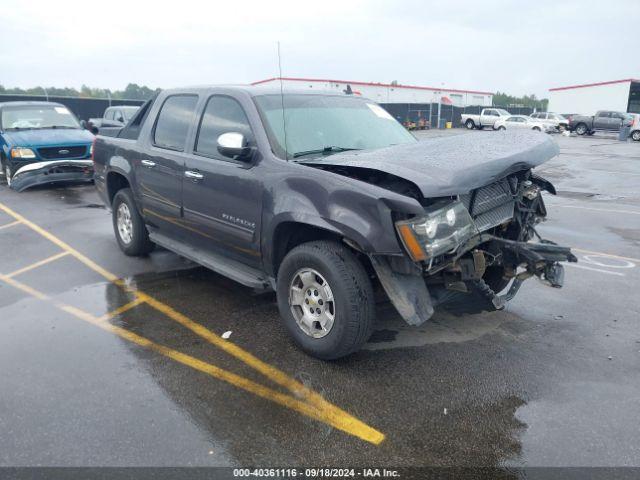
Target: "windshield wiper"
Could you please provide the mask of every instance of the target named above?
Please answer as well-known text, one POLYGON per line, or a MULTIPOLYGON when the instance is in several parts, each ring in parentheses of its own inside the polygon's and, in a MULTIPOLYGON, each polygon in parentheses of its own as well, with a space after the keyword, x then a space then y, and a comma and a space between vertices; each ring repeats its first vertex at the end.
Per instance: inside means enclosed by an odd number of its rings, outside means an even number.
POLYGON ((45 129, 47 128, 56 129, 77 129, 80 127, 69 126, 57 125, 54 125, 50 126, 40 127, 45 129))
POLYGON ((297 152, 293 154, 293 158, 296 158, 309 155, 316 154, 321 154, 326 155, 332 153, 336 153, 348 151, 361 150, 357 148, 351 148, 335 146, 328 146, 321 149, 297 152))

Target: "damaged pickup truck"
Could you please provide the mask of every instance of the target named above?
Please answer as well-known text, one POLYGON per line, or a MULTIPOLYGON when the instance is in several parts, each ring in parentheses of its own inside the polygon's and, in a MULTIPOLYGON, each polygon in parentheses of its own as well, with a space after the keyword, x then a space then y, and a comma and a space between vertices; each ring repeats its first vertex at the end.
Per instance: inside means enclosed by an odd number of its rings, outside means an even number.
POLYGON ((10 102, 0 103, 0 142, 2 149, 0 153, 0 161, 7 185, 18 192, 37 185, 59 182, 74 181, 93 181, 93 165, 91 159, 91 149, 94 136, 82 128, 75 116, 64 105, 50 102, 30 102, 10 102))
POLYGON ((146 255, 158 244, 255 290, 275 290, 282 321, 297 344, 310 355, 331 360, 357 351, 371 334, 375 315, 374 291, 380 286, 407 323, 415 326, 429 320, 438 305, 467 305, 466 310, 501 310, 528 277, 537 277, 554 288, 563 286, 563 261, 576 261, 569 248, 538 238, 535 226, 547 215, 541 192, 555 193, 554 187, 531 170, 558 154, 558 146, 550 137, 528 132, 499 132, 488 137, 466 134, 418 141, 381 107, 363 98, 319 92, 277 92, 259 87, 215 87, 166 90, 147 103, 116 137, 97 136, 94 151, 96 187, 111 211, 118 246, 128 255, 146 255))

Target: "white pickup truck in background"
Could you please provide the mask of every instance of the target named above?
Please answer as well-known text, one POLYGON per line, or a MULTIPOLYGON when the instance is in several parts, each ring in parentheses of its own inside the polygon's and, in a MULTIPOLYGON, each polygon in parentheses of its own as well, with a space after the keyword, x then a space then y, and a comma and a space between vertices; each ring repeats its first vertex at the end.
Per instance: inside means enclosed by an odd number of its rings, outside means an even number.
POLYGON ((461 122, 469 129, 482 129, 486 127, 490 127, 493 129, 497 120, 512 116, 509 112, 503 109, 495 108, 486 108, 481 111, 479 115, 475 114, 461 114, 461 122))

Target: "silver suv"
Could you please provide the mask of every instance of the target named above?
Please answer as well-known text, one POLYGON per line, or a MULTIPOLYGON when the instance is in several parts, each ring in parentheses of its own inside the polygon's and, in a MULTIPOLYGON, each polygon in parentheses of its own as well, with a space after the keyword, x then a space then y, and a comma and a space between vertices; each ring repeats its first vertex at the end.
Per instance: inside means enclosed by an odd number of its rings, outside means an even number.
POLYGON ((564 117, 560 114, 552 112, 537 112, 531 114, 530 117, 536 119, 542 123, 550 126, 554 128, 559 131, 565 131, 568 127, 569 121, 564 117))

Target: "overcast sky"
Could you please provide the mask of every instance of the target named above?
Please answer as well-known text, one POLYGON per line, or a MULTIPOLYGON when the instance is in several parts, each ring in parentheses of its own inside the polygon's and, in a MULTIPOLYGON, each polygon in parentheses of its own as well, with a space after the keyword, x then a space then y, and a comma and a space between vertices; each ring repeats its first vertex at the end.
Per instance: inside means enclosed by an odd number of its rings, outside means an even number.
POLYGON ((546 96, 550 87, 640 76, 640 4, 637 0, 619 1, 525 0, 501 1, 365 1, 357 0, 275 1, 177 1, 3 0, 1 5, 0 52, 0 83, 6 87, 71 86, 78 88, 83 84, 119 90, 130 82, 161 88, 195 84, 246 83, 278 75, 276 41, 281 41, 283 76, 293 76, 383 82, 471 89, 546 96))

